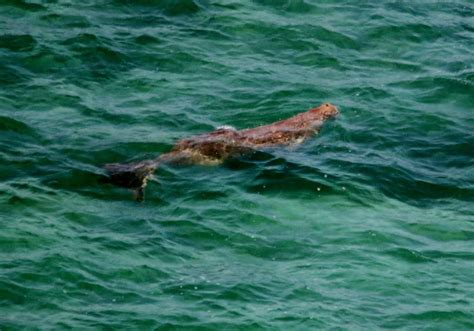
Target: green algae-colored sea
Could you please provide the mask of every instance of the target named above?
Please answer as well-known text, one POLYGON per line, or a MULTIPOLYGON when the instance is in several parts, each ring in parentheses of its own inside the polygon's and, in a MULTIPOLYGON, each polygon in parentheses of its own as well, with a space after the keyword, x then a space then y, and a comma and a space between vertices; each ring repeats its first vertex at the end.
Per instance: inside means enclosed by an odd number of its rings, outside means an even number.
POLYGON ((174 0, 48 0, 5 0, 0 2, 0 330, 92 329, 101 330, 474 330, 474 4, 467 1, 174 0), (318 136, 299 147, 261 151, 249 157, 232 160, 219 167, 161 167, 147 188, 145 201, 137 204, 129 191, 101 183, 104 163, 142 160, 169 151, 176 140, 227 125, 243 129, 282 119, 327 101, 338 106, 342 115, 324 127, 318 136))

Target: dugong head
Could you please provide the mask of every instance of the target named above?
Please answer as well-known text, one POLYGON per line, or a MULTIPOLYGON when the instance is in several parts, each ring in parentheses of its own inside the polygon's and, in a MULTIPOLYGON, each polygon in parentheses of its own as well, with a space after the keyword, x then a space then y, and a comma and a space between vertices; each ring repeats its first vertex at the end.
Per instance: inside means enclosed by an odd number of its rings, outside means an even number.
POLYGON ((319 106, 308 111, 314 115, 316 115, 322 120, 324 120, 334 118, 339 114, 339 111, 336 106, 333 105, 329 103, 324 103, 319 106))

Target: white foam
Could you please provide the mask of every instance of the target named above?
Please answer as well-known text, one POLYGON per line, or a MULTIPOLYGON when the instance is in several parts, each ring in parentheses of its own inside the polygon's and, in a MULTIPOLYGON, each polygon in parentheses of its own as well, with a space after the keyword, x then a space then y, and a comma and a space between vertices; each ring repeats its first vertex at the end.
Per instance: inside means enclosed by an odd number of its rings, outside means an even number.
POLYGON ((216 127, 217 130, 221 129, 222 130, 228 130, 237 131, 235 127, 228 125, 224 125, 216 127))

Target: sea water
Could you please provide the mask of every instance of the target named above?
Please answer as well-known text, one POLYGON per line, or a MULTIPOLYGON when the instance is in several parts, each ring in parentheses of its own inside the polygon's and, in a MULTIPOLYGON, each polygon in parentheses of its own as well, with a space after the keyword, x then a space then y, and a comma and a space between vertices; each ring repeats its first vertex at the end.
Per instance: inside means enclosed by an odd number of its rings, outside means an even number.
POLYGON ((376 329, 431 330, 474 330, 474 6, 472 1, 163 0, 51 0, 47 1, 5 0, 0 2, 0 329, 257 330, 372 330, 376 329), (271 123, 318 105, 328 101, 340 107, 340 117, 324 126, 319 135, 295 148, 267 150, 214 167, 160 167, 146 189, 145 202, 134 202, 130 191, 101 183, 104 163, 144 160, 169 151, 177 140, 228 125, 241 129, 271 123))

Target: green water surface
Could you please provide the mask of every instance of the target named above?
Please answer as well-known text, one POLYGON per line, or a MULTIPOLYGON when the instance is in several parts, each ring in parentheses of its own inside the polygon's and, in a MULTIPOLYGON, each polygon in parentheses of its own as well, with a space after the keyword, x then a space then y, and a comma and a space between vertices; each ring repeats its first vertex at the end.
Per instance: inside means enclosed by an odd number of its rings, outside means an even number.
POLYGON ((0 5, 0 329, 209 330, 474 330, 474 5, 472 1, 165 0, 51 0, 47 1, 1 0, 0 5), (326 101, 338 105, 342 116, 325 126, 318 136, 297 148, 269 150, 216 167, 161 167, 148 187, 144 203, 133 202, 130 191, 99 183, 103 164, 148 159, 170 150, 176 140, 226 125, 248 128, 285 118, 326 101))

